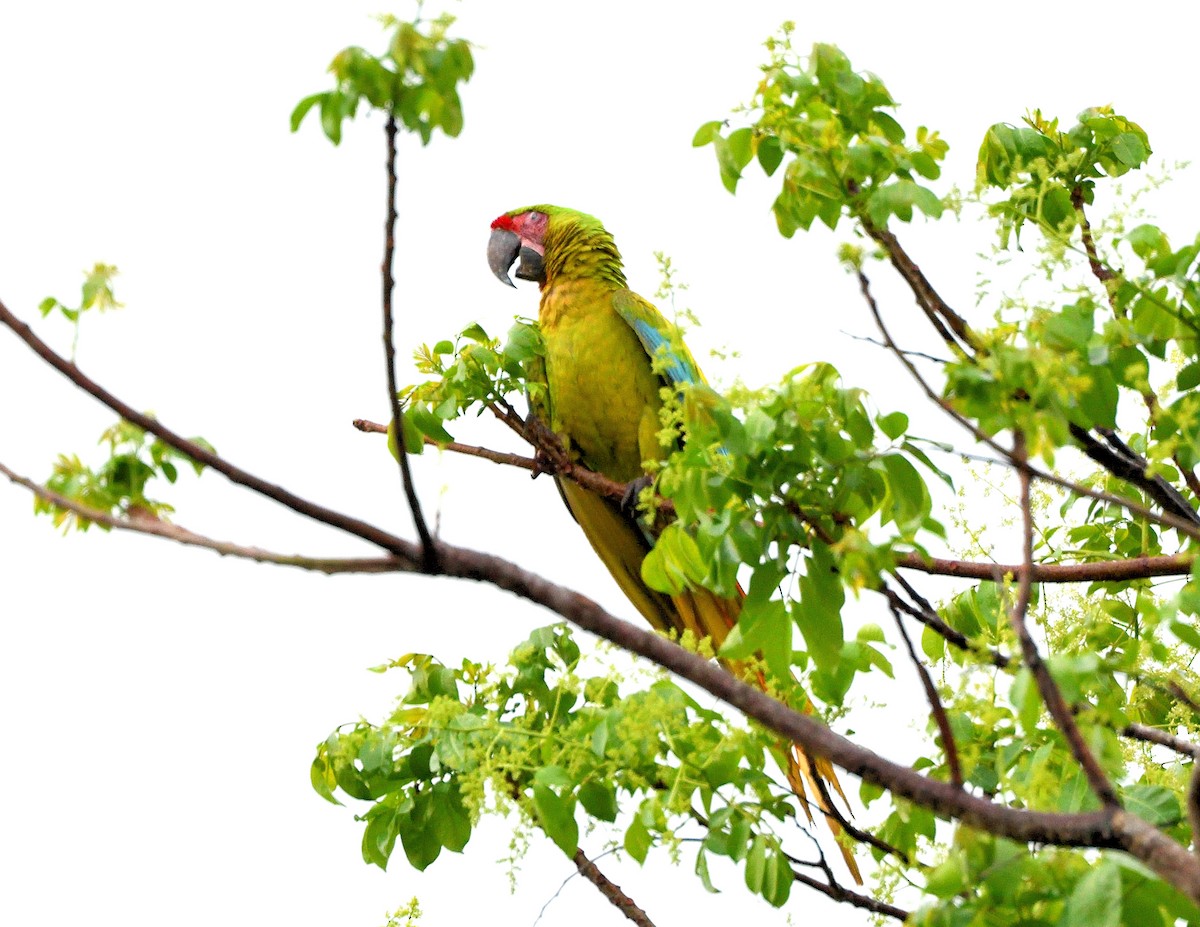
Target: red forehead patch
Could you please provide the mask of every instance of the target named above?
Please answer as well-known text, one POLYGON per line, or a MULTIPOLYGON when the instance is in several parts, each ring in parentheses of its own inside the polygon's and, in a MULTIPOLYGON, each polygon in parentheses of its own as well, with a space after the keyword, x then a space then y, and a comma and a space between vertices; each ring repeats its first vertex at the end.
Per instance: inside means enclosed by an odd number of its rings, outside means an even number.
POLYGON ((506 214, 500 216, 491 223, 491 229, 497 229, 514 230, 514 220, 512 216, 506 214))

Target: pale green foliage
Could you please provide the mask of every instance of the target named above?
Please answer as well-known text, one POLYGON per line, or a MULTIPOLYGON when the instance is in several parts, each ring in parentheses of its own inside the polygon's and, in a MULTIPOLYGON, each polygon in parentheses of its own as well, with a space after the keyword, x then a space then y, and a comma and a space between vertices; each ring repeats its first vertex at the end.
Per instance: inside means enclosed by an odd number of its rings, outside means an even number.
POLYGON ((392 33, 386 51, 378 57, 357 46, 346 47, 335 56, 329 67, 337 83, 333 90, 313 94, 300 101, 291 114, 291 130, 296 131, 310 110, 318 107, 322 130, 333 144, 340 144, 344 121, 355 117, 361 102, 395 116, 399 124, 428 144, 435 129, 441 129, 447 137, 456 137, 464 127, 458 84, 468 82, 475 68, 469 41, 447 37, 455 19, 447 13, 426 21, 420 17, 420 4, 414 21, 405 21, 392 16, 379 17, 382 27, 392 33))
POLYGON ((706 821, 696 858, 697 869, 707 881, 707 853, 744 861, 750 887, 776 905, 786 900, 792 881, 782 847, 796 812, 794 795, 768 772, 767 763, 778 748, 772 736, 733 727, 722 714, 702 707, 672 682, 662 678, 641 691, 623 692, 615 674, 581 675, 579 649, 563 625, 539 629, 513 650, 506 667, 484 667, 466 661, 455 670, 426 655, 408 654, 376 670, 403 669, 409 676, 409 690, 381 725, 363 721, 339 729, 320 746, 311 771, 314 788, 332 802, 338 792, 367 804, 362 854, 367 861, 386 868, 398 838, 410 864, 423 870, 445 850, 462 851, 480 814, 515 812, 540 828, 569 856, 578 846, 581 819, 592 828, 619 834, 625 852, 642 863, 655 845, 677 851, 679 827, 706 821))
MULTIPOLYGON (((161 519, 173 511, 172 505, 146 496, 146 485, 158 476, 173 484, 178 476, 176 461, 188 462, 199 475, 205 467, 128 422, 119 421, 103 433, 99 443, 107 449, 107 459, 96 469, 91 468, 76 455, 60 455, 45 485, 51 490, 71 500, 114 516, 161 519)), ((37 514, 50 514, 55 525, 65 532, 73 527, 84 532, 93 524, 90 520, 40 497, 35 497, 34 509, 37 514)), ((214 453, 212 446, 202 438, 194 437, 191 441, 214 453)), ((108 526, 100 523, 101 530, 109 530, 108 526)))
POLYGON ((56 310, 75 325, 71 351, 72 362, 76 359, 81 320, 84 313, 94 309, 101 313, 109 310, 122 308, 123 304, 116 300, 113 290, 113 281, 119 272, 116 266, 96 262, 90 271, 85 271, 79 306, 69 307, 53 296, 46 297, 39 305, 39 311, 44 318, 56 310))

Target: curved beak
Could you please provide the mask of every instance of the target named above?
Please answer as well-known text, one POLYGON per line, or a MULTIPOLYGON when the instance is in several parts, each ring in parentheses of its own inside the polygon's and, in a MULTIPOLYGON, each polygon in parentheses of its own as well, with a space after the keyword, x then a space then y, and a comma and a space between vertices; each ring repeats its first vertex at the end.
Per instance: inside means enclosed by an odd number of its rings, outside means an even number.
POLYGON ((520 236, 509 230, 497 228, 492 230, 487 249, 488 265, 495 276, 503 283, 515 288, 515 285, 509 275, 509 270, 519 255, 521 248, 521 240, 520 236))

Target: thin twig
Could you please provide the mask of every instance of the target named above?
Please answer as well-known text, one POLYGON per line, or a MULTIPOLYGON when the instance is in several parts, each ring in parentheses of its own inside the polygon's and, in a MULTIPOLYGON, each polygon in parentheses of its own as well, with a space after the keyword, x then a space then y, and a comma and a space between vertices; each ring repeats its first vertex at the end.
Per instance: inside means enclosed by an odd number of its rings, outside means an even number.
POLYGON ((387 150, 386 170, 387 174, 387 201, 384 258, 381 266, 382 284, 383 343, 388 393, 392 419, 395 429, 395 443, 404 492, 420 543, 421 557, 425 570, 431 572, 436 569, 436 549, 417 496, 409 462, 404 425, 403 410, 400 404, 395 366, 393 298, 395 286, 394 276, 395 228, 397 219, 396 198, 397 177, 396 172, 396 145, 397 125, 394 113, 389 112, 385 127, 387 150))
POLYGON ((906 602, 893 590, 884 583, 878 591, 886 597, 890 606, 911 616, 933 630, 949 643, 967 653, 979 653, 985 656, 992 665, 1002 669, 1008 667, 1011 662, 1011 658, 997 650, 975 644, 964 634, 946 623, 937 613, 928 601, 919 596, 913 588, 898 574, 894 574, 895 578, 918 603, 919 607, 906 602))
POLYGON ((1169 680, 1166 685, 1167 690, 1181 701, 1185 703, 1195 713, 1200 714, 1200 702, 1197 702, 1187 690, 1176 680, 1169 680))
POLYGON ((959 788, 963 788, 963 777, 956 743, 946 711, 928 670, 921 661, 904 624, 899 610, 894 605, 890 610, 910 658, 918 673, 935 721, 939 730, 950 776, 951 783, 959 788))
MULTIPOLYGON (((1031 475, 1024 469, 1019 469, 1019 503, 1022 515, 1023 545, 1022 566, 1018 574, 1017 598, 1009 613, 1010 623, 1021 647, 1024 665, 1030 670, 1047 709, 1067 741, 1073 755, 1082 768, 1094 793, 1107 808, 1120 808, 1120 801, 1111 783, 1084 740, 1072 714, 1041 656, 1029 630, 1026 619, 1033 588, 1032 578, 1034 529, 1030 489, 1031 475)), ((1023 431, 1015 431, 1013 455, 1020 461, 1027 455, 1023 431)))
POLYGON ((793 880, 817 891, 836 901, 850 905, 903 922, 907 920, 911 912, 877 899, 843 887, 839 884, 835 886, 824 883, 793 868, 792 870, 793 880))
MULTIPOLYGON (((473 456, 496 463, 525 469, 536 472, 538 463, 532 458, 514 453, 497 451, 487 448, 454 442, 441 443, 430 437, 424 436, 424 444, 467 456, 473 456)), ((352 423, 355 428, 366 433, 387 434, 387 426, 364 419, 355 419, 352 423)))
MULTIPOLYGON (((950 359, 936 356, 921 351, 902 349, 901 353, 909 357, 915 357, 939 364, 944 365, 951 363, 950 359)), ((883 348, 888 347, 883 342, 870 336, 858 335, 843 329, 839 332, 854 340, 868 343, 883 348)))

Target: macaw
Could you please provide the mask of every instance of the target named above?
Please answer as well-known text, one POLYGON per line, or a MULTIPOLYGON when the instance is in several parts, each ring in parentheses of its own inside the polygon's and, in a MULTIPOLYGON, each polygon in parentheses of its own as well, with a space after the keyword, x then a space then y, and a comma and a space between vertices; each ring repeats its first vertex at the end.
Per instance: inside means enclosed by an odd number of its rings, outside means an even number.
MULTIPOLYGON (((517 261, 516 278, 538 282, 541 293, 538 320, 545 348, 546 406, 547 423, 574 458, 590 469, 621 483, 634 483, 645 476, 644 462, 662 459, 668 453, 659 440, 662 388, 705 384, 700 369, 673 327, 653 305, 628 288, 619 251, 610 235, 595 217, 567 208, 539 205, 510 211, 493 220, 487 254, 490 268, 501 282, 516 287, 508 273, 517 261)), ((656 630, 680 633, 691 630, 698 640, 708 636, 718 649, 738 620, 742 598, 723 598, 701 587, 670 596, 652 589, 642 581, 641 565, 654 540, 631 507, 593 493, 569 479, 557 479, 561 494, 594 549, 628 598, 656 630)), ((798 747, 789 752, 789 779, 811 823, 810 800, 822 808, 829 794, 821 779, 845 798, 830 761, 809 755, 798 747), (807 797, 806 780, 814 798, 807 797)), ((856 862, 848 849, 838 844, 854 877, 861 882, 856 862)), ((836 835, 842 829, 826 814, 827 822, 836 835)))

